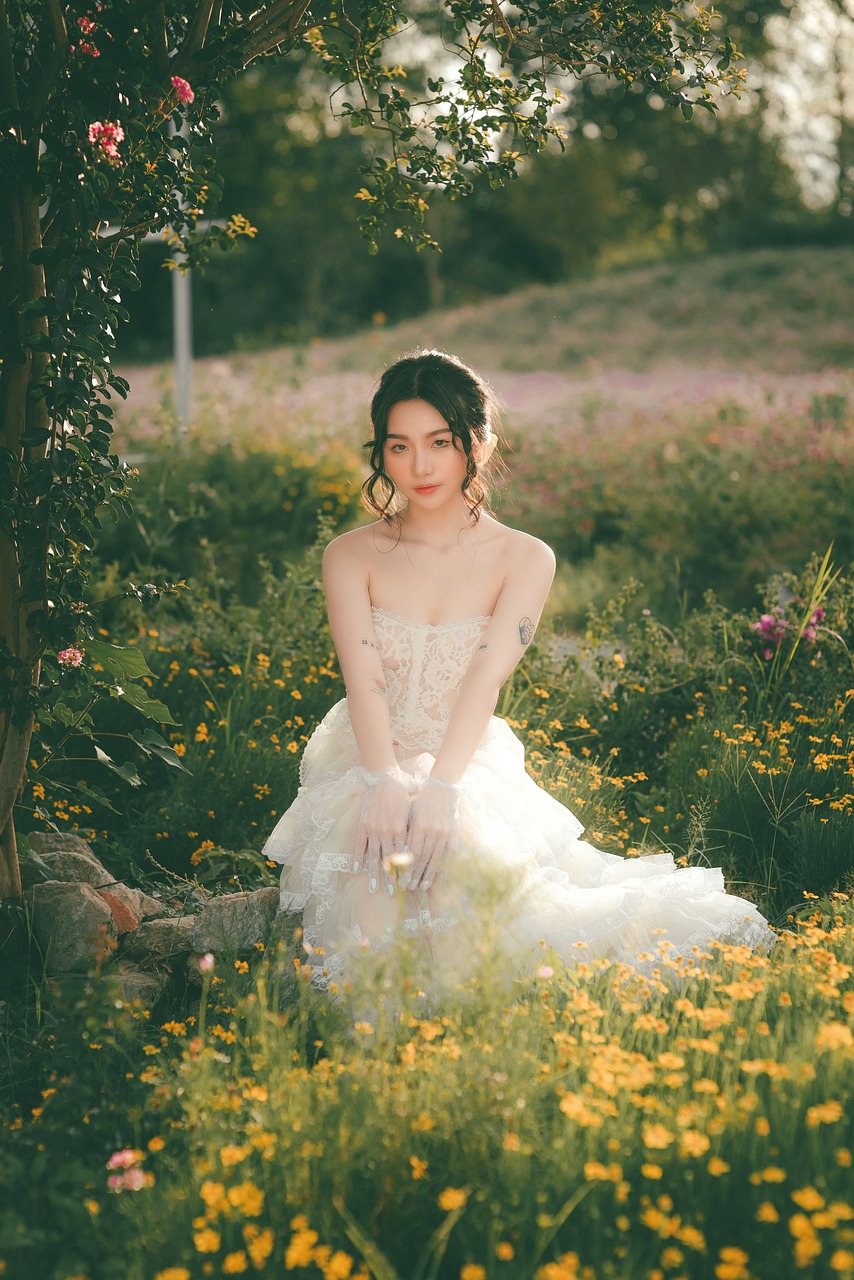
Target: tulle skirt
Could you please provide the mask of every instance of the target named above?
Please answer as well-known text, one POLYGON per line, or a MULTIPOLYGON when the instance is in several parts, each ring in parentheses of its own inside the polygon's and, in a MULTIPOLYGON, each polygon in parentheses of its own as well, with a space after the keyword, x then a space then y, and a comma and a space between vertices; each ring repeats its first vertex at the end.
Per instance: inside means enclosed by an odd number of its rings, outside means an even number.
MULTIPOLYGON (((494 716, 461 781, 459 797, 460 843, 429 891, 397 889, 393 870, 387 876, 395 891, 369 893, 367 872, 352 873, 357 826, 364 797, 359 755, 345 698, 332 708, 309 739, 301 762, 299 794, 266 840, 264 856, 282 864, 280 902, 283 913, 301 912, 305 951, 317 986, 346 983, 361 952, 383 950, 399 935, 421 938, 430 956, 430 967, 446 979, 465 978, 468 959, 489 931, 514 974, 539 965, 546 947, 569 963, 603 957, 626 962, 645 972, 661 971, 662 957, 689 956, 715 939, 768 951, 777 937, 755 905, 726 891, 720 868, 677 867, 670 852, 628 858, 597 849, 582 838, 582 822, 527 775, 522 744, 505 722, 494 716)), ((433 754, 400 751, 398 763, 417 789, 432 769, 433 754)))

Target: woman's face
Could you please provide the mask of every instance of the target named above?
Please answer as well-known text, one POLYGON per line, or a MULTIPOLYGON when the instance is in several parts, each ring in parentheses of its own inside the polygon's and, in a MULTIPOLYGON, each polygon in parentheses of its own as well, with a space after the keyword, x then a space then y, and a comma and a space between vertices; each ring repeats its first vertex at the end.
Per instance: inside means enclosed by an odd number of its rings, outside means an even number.
POLYGON ((467 459, 463 448, 454 438, 446 421, 434 407, 419 398, 396 403, 389 412, 384 457, 385 468, 397 491, 406 498, 410 506, 434 509, 460 497, 466 475, 467 459))

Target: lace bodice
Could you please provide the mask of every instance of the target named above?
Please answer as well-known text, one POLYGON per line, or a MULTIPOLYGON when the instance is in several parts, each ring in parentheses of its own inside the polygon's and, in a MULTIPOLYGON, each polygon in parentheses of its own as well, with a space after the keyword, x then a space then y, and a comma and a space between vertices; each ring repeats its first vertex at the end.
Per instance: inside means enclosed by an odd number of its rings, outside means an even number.
POLYGON ((391 719, 392 737, 395 743, 412 751, 425 750, 435 752, 441 744, 464 676, 481 635, 491 618, 487 614, 442 624, 418 623, 374 605, 372 609, 375 636, 384 671, 391 719))

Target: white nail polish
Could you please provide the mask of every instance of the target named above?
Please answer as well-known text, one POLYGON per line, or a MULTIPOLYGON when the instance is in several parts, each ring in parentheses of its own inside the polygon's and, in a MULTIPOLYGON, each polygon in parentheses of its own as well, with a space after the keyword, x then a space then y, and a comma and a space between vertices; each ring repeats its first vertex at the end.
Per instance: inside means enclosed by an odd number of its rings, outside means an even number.
POLYGON ((429 890, 432 884, 432 880, 425 882, 423 887, 425 892, 429 890))
POLYGON ((354 873, 358 873, 360 869, 360 863, 354 860, 352 869, 354 873))
POLYGON ((375 877, 371 877, 369 883, 369 891, 372 893, 376 892, 378 885, 377 879, 375 877))
POLYGON ((390 882, 387 886, 387 892, 389 896, 393 896, 395 891, 393 886, 390 882))

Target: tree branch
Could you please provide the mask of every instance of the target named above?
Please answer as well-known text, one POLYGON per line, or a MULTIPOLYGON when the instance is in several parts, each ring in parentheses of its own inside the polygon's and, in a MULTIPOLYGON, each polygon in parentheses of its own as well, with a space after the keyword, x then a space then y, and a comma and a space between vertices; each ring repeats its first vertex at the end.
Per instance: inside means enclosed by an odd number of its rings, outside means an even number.
POLYGON ((214 0, 200 0, 179 52, 179 59, 182 61, 189 58, 204 47, 214 4, 214 0))
POLYGON ((164 0, 158 0, 152 11, 151 34, 153 61, 157 76, 165 82, 169 72, 169 62, 166 20, 164 0))
POLYGON ((35 84, 26 114, 26 119, 33 133, 37 132, 52 89, 61 68, 70 57, 70 45, 64 16, 57 0, 46 0, 52 35, 52 48, 42 67, 41 72, 35 84))
POLYGON ((17 112, 19 107, 16 85, 15 70, 8 25, 8 19, 6 7, 6 0, 0 0, 0 89, 3 105, 17 112))

